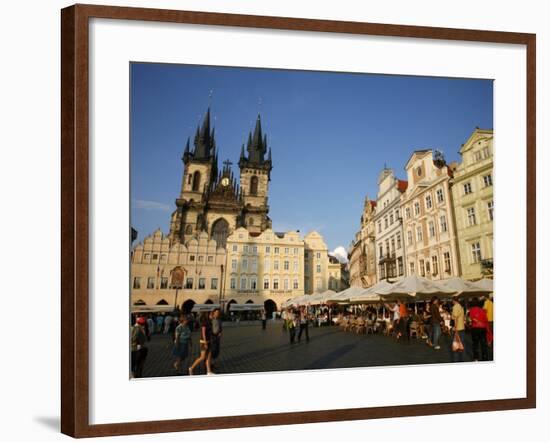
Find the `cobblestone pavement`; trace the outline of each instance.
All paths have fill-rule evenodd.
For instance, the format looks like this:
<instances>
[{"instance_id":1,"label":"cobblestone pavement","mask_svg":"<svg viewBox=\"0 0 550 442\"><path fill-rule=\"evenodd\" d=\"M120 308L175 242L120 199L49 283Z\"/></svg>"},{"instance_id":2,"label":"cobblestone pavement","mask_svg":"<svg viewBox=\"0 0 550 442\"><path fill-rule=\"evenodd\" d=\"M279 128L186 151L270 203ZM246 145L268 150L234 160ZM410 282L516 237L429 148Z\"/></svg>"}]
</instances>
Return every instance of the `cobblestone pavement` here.
<instances>
[{"instance_id":1,"label":"cobblestone pavement","mask_svg":"<svg viewBox=\"0 0 550 442\"><path fill-rule=\"evenodd\" d=\"M268 321L267 329L263 331L258 323L224 326L220 356L215 362L214 372L219 373L241 373L336 368L435 363L447 363L452 361L451 338L443 335L440 343L441 349L437 351L427 346L424 340L414 338L409 341L398 342L394 338L380 335L359 335L343 331L338 327L309 327L310 341L306 343L304 335L301 341L290 345L288 332L283 331L281 321ZM144 377L157 377L178 375L173 368L172 343L169 335L154 335L148 345L149 351L144 369ZM183 364L184 372L199 354L199 334L195 331L192 338L193 344L191 354ZM472 361L471 342L467 334L465 361ZM205 374L205 369L203 365L195 370L195 374ZM492 352L489 355L492 360Z\"/></svg>"}]
</instances>

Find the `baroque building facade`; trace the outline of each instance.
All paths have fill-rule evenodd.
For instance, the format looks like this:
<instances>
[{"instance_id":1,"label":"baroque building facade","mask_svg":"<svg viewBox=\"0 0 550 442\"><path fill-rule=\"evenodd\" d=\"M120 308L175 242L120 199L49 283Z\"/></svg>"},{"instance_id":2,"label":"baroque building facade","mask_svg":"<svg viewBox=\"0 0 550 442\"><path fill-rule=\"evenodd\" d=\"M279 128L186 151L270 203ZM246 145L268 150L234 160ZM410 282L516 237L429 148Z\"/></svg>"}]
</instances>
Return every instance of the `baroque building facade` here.
<instances>
[{"instance_id":1,"label":"baroque building facade","mask_svg":"<svg viewBox=\"0 0 550 442\"><path fill-rule=\"evenodd\" d=\"M447 165L440 153L429 150L417 150L411 156L405 167L408 179L408 187L401 199L401 205L403 213L403 228L405 236L405 250L408 275L417 274L423 277L438 280L460 275L460 263L456 243L455 226L450 182L456 165Z\"/></svg>"},{"instance_id":2,"label":"baroque building facade","mask_svg":"<svg viewBox=\"0 0 550 442\"><path fill-rule=\"evenodd\" d=\"M384 168L378 179L377 210L374 218L376 241L377 281L392 280L407 274L404 266L405 256L405 249L403 243L403 224L401 214L401 198L403 194L407 189L407 181L397 179L392 169Z\"/></svg>"},{"instance_id":3,"label":"baroque building facade","mask_svg":"<svg viewBox=\"0 0 550 442\"><path fill-rule=\"evenodd\" d=\"M493 131L476 128L465 143L461 146L460 153L462 161L454 173L452 184L453 205L456 222L457 235L462 275L466 279L475 280L485 277L493 277L493 220L494 216L493 189Z\"/></svg>"},{"instance_id":4,"label":"baroque building facade","mask_svg":"<svg viewBox=\"0 0 550 442\"><path fill-rule=\"evenodd\" d=\"M364 203L363 212L361 218L360 229L356 234L354 239L348 249L348 257L349 285L352 287L360 287L367 288L373 285L377 282L376 248L375 225L374 221L376 213L377 202L366 197Z\"/></svg>"}]
</instances>

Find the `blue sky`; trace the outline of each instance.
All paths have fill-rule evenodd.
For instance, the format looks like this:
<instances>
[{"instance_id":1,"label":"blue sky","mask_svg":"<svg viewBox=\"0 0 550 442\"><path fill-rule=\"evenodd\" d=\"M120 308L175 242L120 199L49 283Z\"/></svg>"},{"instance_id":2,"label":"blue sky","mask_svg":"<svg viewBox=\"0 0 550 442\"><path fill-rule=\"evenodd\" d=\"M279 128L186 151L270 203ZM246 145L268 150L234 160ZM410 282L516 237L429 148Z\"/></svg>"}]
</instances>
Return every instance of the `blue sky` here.
<instances>
[{"instance_id":1,"label":"blue sky","mask_svg":"<svg viewBox=\"0 0 550 442\"><path fill-rule=\"evenodd\" d=\"M230 158L237 176L240 150L259 113L272 150L273 166L269 195L270 215L275 230L298 229L304 234L314 229L322 233L331 251L340 246L347 248L358 227L365 195L376 198L378 174L385 165L394 169L398 177L405 178L404 166L414 149L440 148L448 161L459 160L458 149L476 127L493 128L493 82L489 80L377 75L137 63L131 66L131 223L138 231L140 240L159 227L166 233L181 183L183 167L181 157L187 137L192 137L209 104L214 121L220 162Z\"/></svg>"}]
</instances>

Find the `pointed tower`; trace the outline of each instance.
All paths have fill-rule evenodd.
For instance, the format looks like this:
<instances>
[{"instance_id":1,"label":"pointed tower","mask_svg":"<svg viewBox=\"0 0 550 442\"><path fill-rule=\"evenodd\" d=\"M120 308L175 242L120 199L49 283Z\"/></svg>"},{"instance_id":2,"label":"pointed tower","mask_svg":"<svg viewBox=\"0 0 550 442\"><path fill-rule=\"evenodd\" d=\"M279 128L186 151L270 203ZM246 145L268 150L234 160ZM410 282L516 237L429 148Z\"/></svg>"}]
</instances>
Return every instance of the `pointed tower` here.
<instances>
[{"instance_id":1,"label":"pointed tower","mask_svg":"<svg viewBox=\"0 0 550 442\"><path fill-rule=\"evenodd\" d=\"M184 243L201 229L200 219L204 218L204 213L207 197L218 174L217 153L214 128L211 129L210 108L208 108L201 125L197 127L194 137L192 150L190 144L190 139L187 140L182 158L184 170L180 192L176 202L176 210L172 216L169 238L173 242L180 242Z\"/></svg>"},{"instance_id":2,"label":"pointed tower","mask_svg":"<svg viewBox=\"0 0 550 442\"><path fill-rule=\"evenodd\" d=\"M245 156L244 145L243 145L239 162L240 174L240 182L244 207L243 211L244 223L247 229L252 232L261 232L266 229L271 227L271 221L267 215L269 210L268 203L268 195L270 175L272 169L271 154L269 153L267 160L265 157L268 150L267 141L267 137L262 131L261 118L258 114L253 134L249 133L246 149L247 153Z\"/></svg>"}]
</instances>

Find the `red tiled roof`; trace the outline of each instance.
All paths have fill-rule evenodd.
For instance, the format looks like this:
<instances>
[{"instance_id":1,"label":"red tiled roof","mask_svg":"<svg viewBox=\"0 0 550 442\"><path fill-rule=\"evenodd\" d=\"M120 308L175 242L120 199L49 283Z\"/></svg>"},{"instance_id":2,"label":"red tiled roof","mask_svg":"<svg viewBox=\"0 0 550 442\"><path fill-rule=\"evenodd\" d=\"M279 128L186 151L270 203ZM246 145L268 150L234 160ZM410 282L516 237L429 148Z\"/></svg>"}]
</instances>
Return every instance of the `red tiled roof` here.
<instances>
[{"instance_id":1,"label":"red tiled roof","mask_svg":"<svg viewBox=\"0 0 550 442\"><path fill-rule=\"evenodd\" d=\"M377 204L376 201L370 201L371 207L374 208L378 205Z\"/></svg>"}]
</instances>

